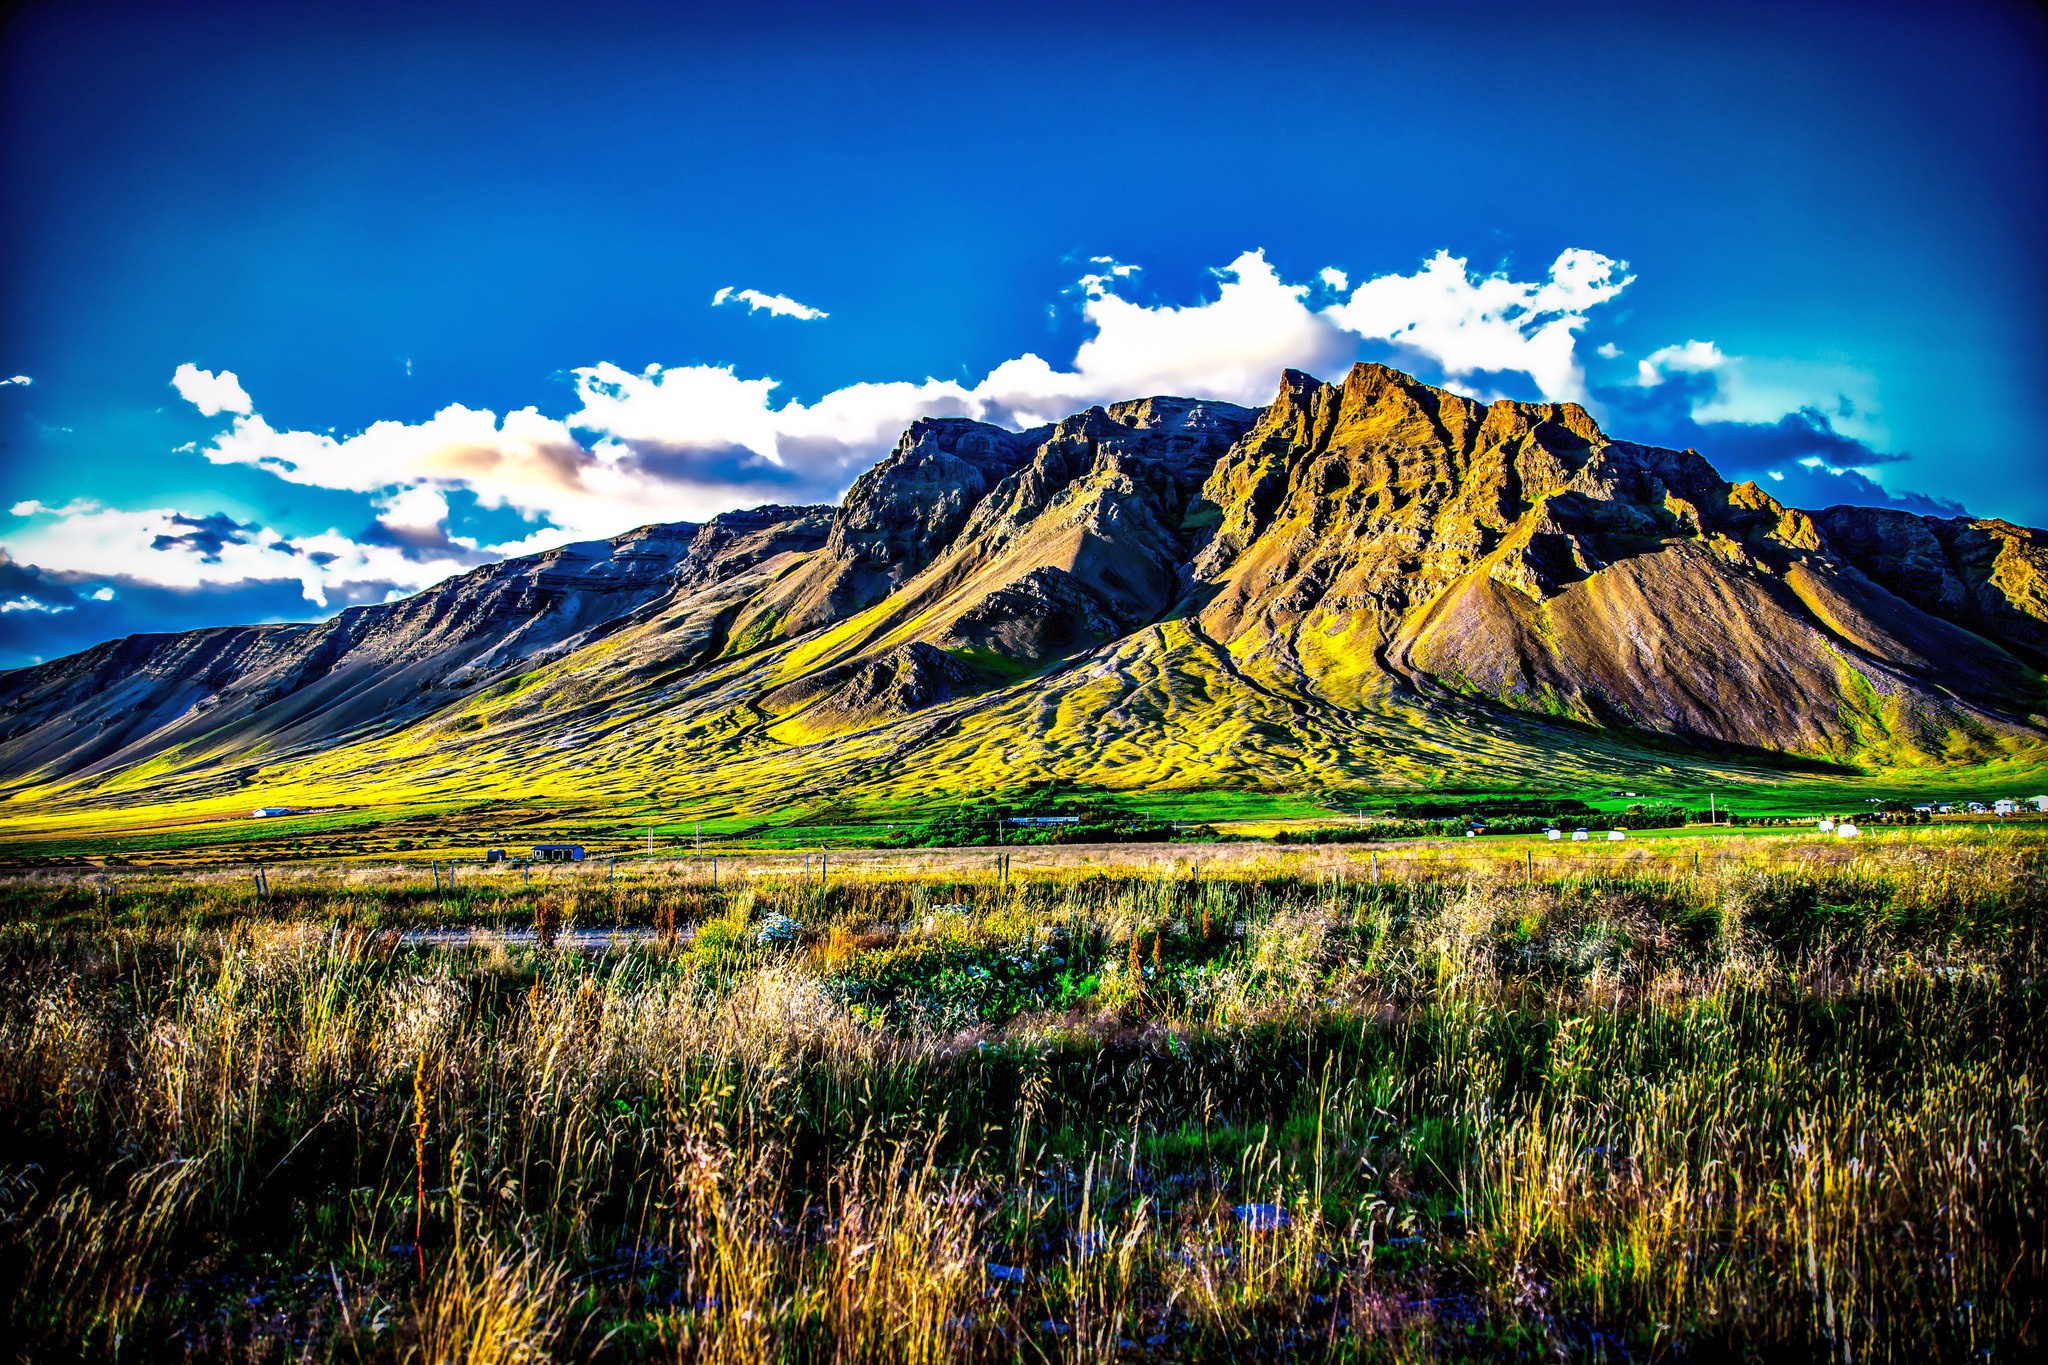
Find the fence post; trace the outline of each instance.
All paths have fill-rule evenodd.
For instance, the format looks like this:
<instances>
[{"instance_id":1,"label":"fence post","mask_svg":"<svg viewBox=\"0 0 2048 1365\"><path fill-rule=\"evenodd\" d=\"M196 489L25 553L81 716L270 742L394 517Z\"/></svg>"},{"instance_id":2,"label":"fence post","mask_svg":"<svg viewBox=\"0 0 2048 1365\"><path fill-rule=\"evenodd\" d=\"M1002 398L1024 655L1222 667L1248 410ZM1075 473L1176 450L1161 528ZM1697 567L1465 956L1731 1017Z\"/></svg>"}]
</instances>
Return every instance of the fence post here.
<instances>
[{"instance_id":1,"label":"fence post","mask_svg":"<svg viewBox=\"0 0 2048 1365\"><path fill-rule=\"evenodd\" d=\"M1376 850L1371 853L1371 863L1373 884L1377 887L1380 883L1380 873L1378 856Z\"/></svg>"},{"instance_id":2,"label":"fence post","mask_svg":"<svg viewBox=\"0 0 2048 1365\"><path fill-rule=\"evenodd\" d=\"M718 856L714 854L711 861L712 877L711 883L712 889L716 890L718 885Z\"/></svg>"},{"instance_id":3,"label":"fence post","mask_svg":"<svg viewBox=\"0 0 2048 1365\"><path fill-rule=\"evenodd\" d=\"M608 855L607 862L607 881L610 885L614 880L614 858Z\"/></svg>"},{"instance_id":4,"label":"fence post","mask_svg":"<svg viewBox=\"0 0 2048 1365\"><path fill-rule=\"evenodd\" d=\"M528 859L521 862L522 878L522 886L530 886L530 874L531 860Z\"/></svg>"}]
</instances>

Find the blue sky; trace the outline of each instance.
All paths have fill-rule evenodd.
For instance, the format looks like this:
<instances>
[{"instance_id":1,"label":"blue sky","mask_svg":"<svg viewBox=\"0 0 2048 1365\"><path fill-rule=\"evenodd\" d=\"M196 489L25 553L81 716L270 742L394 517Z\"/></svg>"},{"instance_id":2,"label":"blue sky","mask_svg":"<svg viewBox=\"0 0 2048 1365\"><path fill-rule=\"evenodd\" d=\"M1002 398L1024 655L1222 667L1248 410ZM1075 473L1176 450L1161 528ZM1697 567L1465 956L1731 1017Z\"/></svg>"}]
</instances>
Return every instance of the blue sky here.
<instances>
[{"instance_id":1,"label":"blue sky","mask_svg":"<svg viewBox=\"0 0 2048 1365\"><path fill-rule=\"evenodd\" d=\"M2046 27L2021 5L1696 7L1037 5L1002 15L919 7L206 6L28 5L5 29L0 421L0 667L136 631L314 616L407 591L498 555L756 502L830 500L917 414L950 410L1016 423L1156 390L1262 401L1287 363L1333 376L1355 359L1385 359L1467 393L1584 400L1615 437L1690 446L1795 505L1884 501L2048 524L2048 452L2031 427L2043 358Z\"/></svg>"}]
</instances>

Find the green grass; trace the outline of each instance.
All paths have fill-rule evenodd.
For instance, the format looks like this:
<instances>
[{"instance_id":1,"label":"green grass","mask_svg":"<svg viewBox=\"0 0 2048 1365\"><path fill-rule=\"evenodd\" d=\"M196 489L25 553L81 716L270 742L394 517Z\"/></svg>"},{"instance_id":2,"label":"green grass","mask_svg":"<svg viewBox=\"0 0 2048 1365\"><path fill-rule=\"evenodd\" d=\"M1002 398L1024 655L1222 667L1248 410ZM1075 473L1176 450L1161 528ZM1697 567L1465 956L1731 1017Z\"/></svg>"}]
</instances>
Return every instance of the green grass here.
<instances>
[{"instance_id":1,"label":"green grass","mask_svg":"<svg viewBox=\"0 0 2048 1365\"><path fill-rule=\"evenodd\" d=\"M86 877L0 880L0 1324L23 1359L666 1360L1748 1358L2024 1358L2038 1351L2048 1294L2048 1104L2048 837L2023 826L1882 832L1859 844L1718 836L1695 873L1699 833L1522 860L1526 839L1418 845L1384 854L1377 879L1355 853L1215 848L1200 878L1106 850L1037 851L1005 886L986 857L868 855L818 888L764 863L711 888L702 867L467 877L449 894L415 871L280 870L266 902L244 876L123 876L109 906ZM418 950L389 931L433 923L512 929L540 919L652 926L659 937L608 955L499 944Z\"/></svg>"}]
</instances>

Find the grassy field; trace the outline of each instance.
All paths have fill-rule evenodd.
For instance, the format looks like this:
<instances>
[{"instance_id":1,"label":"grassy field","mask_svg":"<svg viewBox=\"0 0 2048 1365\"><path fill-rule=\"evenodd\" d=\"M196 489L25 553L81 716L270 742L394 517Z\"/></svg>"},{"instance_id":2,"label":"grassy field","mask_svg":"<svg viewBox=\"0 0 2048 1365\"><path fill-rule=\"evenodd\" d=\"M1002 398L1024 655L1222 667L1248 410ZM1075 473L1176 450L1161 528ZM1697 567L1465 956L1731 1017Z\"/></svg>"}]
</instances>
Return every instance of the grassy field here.
<instances>
[{"instance_id":1,"label":"grassy field","mask_svg":"<svg viewBox=\"0 0 2048 1365\"><path fill-rule=\"evenodd\" d=\"M254 798L238 794L196 801L72 807L19 800L0 803L0 867L76 866L113 860L194 868L311 859L398 860L478 858L486 847L518 848L539 842L577 840L596 853L644 852L651 832L657 852L697 847L739 850L857 848L886 843L900 831L965 808L999 805L1019 815L1050 810L1057 801L1092 801L1194 837L1258 837L1345 823L1355 811L1399 812L1415 804L1482 806L1504 800L1580 801L1596 814L1612 814L1646 801L1758 820L1781 820L1867 811L1872 802L1983 801L2048 792L2048 771L2031 764L1989 764L1930 773L1877 773L1851 778L1778 775L1768 780L1726 781L1710 786L1646 779L1637 784L1415 788L1338 787L1295 791L1228 788L1138 792L1068 783L999 789L977 795L931 794L921 799L873 796L774 804L752 811L715 799L631 797L594 790L581 796L549 795L545 785L520 796L407 798L373 787L323 789L296 795L291 816L253 820Z\"/></svg>"},{"instance_id":2,"label":"grassy field","mask_svg":"<svg viewBox=\"0 0 2048 1365\"><path fill-rule=\"evenodd\" d=\"M1251 844L834 854L698 863L464 872L437 885L422 869L311 863L273 871L265 897L245 873L15 876L0 887L0 1329L26 1360L802 1360L2027 1358L2039 1350L2047 1296L2048 838L2028 827L1883 832L1853 843L1697 836L1553 851L1514 840L1303 849ZM570 951L570 931L630 925L611 952ZM420 945L410 929L472 928L459 947Z\"/></svg>"}]
</instances>

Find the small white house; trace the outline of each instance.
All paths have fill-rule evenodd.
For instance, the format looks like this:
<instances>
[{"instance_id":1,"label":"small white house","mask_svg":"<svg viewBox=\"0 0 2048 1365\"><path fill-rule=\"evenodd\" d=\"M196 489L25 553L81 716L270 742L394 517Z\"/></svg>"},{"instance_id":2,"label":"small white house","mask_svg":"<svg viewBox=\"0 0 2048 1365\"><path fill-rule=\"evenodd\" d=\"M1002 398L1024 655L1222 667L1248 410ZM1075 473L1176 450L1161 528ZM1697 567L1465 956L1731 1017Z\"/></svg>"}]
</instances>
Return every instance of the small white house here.
<instances>
[{"instance_id":1,"label":"small white house","mask_svg":"<svg viewBox=\"0 0 2048 1365\"><path fill-rule=\"evenodd\" d=\"M1613 842L1624 841L1627 837L1626 830L1618 829L1609 830L1606 837L1608 841Z\"/></svg>"},{"instance_id":2,"label":"small white house","mask_svg":"<svg viewBox=\"0 0 2048 1365\"><path fill-rule=\"evenodd\" d=\"M1835 828L1835 835L1839 838L1854 838L1859 836L1861 832L1858 826L1846 820L1838 823Z\"/></svg>"},{"instance_id":3,"label":"small white house","mask_svg":"<svg viewBox=\"0 0 2048 1365\"><path fill-rule=\"evenodd\" d=\"M1993 807L1995 815L2004 816L2017 814L2019 810L2018 802L2010 798L2002 798L1995 802Z\"/></svg>"},{"instance_id":4,"label":"small white house","mask_svg":"<svg viewBox=\"0 0 2048 1365\"><path fill-rule=\"evenodd\" d=\"M277 818L295 813L292 807L264 807L255 809L251 813L251 818L260 819Z\"/></svg>"},{"instance_id":5,"label":"small white house","mask_svg":"<svg viewBox=\"0 0 2048 1365\"><path fill-rule=\"evenodd\" d=\"M1561 830L1554 828L1549 828L1544 831L1546 839L1553 842L1561 840L1563 836Z\"/></svg>"},{"instance_id":6,"label":"small white house","mask_svg":"<svg viewBox=\"0 0 2048 1365\"><path fill-rule=\"evenodd\" d=\"M1589 832L1582 828L1574 831L1571 837L1573 842L1584 842L1589 840Z\"/></svg>"},{"instance_id":7,"label":"small white house","mask_svg":"<svg viewBox=\"0 0 2048 1365\"><path fill-rule=\"evenodd\" d=\"M1822 832L1833 832L1836 827L1836 821L1831 817L1823 817L1818 820L1817 825L1818 830Z\"/></svg>"},{"instance_id":8,"label":"small white house","mask_svg":"<svg viewBox=\"0 0 2048 1365\"><path fill-rule=\"evenodd\" d=\"M2038 813L2048 813L2048 795L2038 795L2026 799L2030 803Z\"/></svg>"},{"instance_id":9,"label":"small white house","mask_svg":"<svg viewBox=\"0 0 2048 1365\"><path fill-rule=\"evenodd\" d=\"M1968 802L1966 808L1970 814L1981 814L1986 813L1987 809L1985 805L1979 802Z\"/></svg>"},{"instance_id":10,"label":"small white house","mask_svg":"<svg viewBox=\"0 0 2048 1365\"><path fill-rule=\"evenodd\" d=\"M1955 813L1953 803L1940 803L1937 807L1937 813L1946 815Z\"/></svg>"},{"instance_id":11,"label":"small white house","mask_svg":"<svg viewBox=\"0 0 2048 1365\"><path fill-rule=\"evenodd\" d=\"M1935 806L1931 803L1920 803L1914 805L1912 808L1915 814L1931 814L1935 812Z\"/></svg>"}]
</instances>

